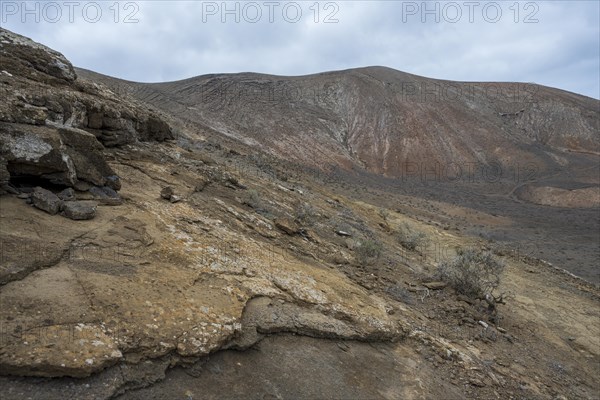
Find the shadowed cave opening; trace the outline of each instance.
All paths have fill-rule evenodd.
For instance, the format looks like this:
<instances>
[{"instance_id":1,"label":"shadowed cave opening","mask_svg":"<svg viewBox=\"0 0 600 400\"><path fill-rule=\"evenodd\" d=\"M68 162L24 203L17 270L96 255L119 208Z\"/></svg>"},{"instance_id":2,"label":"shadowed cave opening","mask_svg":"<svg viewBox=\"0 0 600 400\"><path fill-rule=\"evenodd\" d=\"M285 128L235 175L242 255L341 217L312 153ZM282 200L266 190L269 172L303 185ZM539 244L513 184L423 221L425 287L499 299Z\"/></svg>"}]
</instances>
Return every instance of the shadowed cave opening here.
<instances>
[{"instance_id":1,"label":"shadowed cave opening","mask_svg":"<svg viewBox=\"0 0 600 400\"><path fill-rule=\"evenodd\" d=\"M9 184L17 189L21 190L29 188L34 188L38 186L53 191L61 191L69 186L54 182L51 180L50 176L53 172L48 171L48 177L44 176L46 174L34 174L23 171L23 164L7 162L7 169L10 175Z\"/></svg>"}]
</instances>

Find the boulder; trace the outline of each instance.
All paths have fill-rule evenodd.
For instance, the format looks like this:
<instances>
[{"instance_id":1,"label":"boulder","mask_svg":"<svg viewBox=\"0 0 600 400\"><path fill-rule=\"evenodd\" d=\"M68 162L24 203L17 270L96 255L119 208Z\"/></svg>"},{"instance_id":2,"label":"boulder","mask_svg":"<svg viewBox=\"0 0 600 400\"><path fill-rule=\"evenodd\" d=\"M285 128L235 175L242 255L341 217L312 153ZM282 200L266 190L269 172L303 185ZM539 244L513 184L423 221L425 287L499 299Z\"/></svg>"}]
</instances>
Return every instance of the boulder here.
<instances>
[{"instance_id":1,"label":"boulder","mask_svg":"<svg viewBox=\"0 0 600 400\"><path fill-rule=\"evenodd\" d=\"M174 135L169 125L163 120L159 117L153 114L149 114L146 120L141 123L138 130L141 140L148 141L152 141L150 140L161 142L168 139L174 139Z\"/></svg>"},{"instance_id":2,"label":"boulder","mask_svg":"<svg viewBox=\"0 0 600 400\"><path fill-rule=\"evenodd\" d=\"M94 218L96 214L96 209L97 207L95 203L84 202L80 201L66 201L63 206L62 215L73 220L88 220Z\"/></svg>"},{"instance_id":3,"label":"boulder","mask_svg":"<svg viewBox=\"0 0 600 400\"><path fill-rule=\"evenodd\" d=\"M58 131L65 146L63 153L67 155L72 161L76 174L77 179L89 182L98 186L111 185L116 190L120 189L120 181L106 161L103 154L104 148L94 135L80 129L70 128L59 128Z\"/></svg>"},{"instance_id":4,"label":"boulder","mask_svg":"<svg viewBox=\"0 0 600 400\"><path fill-rule=\"evenodd\" d=\"M37 208L47 212L52 215L58 214L63 203L61 199L50 191L46 189L40 187L36 187L32 195L33 205Z\"/></svg>"}]
</instances>

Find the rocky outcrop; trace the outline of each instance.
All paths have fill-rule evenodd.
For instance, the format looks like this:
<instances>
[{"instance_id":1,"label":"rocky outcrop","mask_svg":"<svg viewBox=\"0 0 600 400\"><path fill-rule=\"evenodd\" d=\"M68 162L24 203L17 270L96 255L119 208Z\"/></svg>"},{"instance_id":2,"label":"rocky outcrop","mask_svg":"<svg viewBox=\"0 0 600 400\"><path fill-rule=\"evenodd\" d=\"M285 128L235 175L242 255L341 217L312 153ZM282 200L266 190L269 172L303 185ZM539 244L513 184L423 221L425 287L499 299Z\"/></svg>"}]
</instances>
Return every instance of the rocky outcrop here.
<instances>
[{"instance_id":1,"label":"rocky outcrop","mask_svg":"<svg viewBox=\"0 0 600 400\"><path fill-rule=\"evenodd\" d=\"M123 107L117 104L106 104L89 103L84 105L85 107L84 117L78 123L82 127L95 135L105 147L113 147L135 142L137 140L148 141L152 140L157 141L163 141L174 137L170 127L164 120L152 113L147 113L136 110L132 112L130 108Z\"/></svg>"},{"instance_id":2,"label":"rocky outcrop","mask_svg":"<svg viewBox=\"0 0 600 400\"><path fill-rule=\"evenodd\" d=\"M53 184L72 187L79 180L96 185L104 185L108 182L108 178L116 174L105 160L103 153L103 147L93 135L83 130L63 127L59 128L48 126L28 126L17 124L0 123L0 152L10 175L16 179L36 177Z\"/></svg>"},{"instance_id":3,"label":"rocky outcrop","mask_svg":"<svg viewBox=\"0 0 600 400\"><path fill-rule=\"evenodd\" d=\"M10 73L10 71L20 71L24 77L42 82L55 84L57 83L66 84L74 82L77 77L74 69L71 63L60 53L41 44L35 42L28 38L13 33L4 29L0 29L0 54L2 54L2 70Z\"/></svg>"},{"instance_id":4,"label":"rocky outcrop","mask_svg":"<svg viewBox=\"0 0 600 400\"><path fill-rule=\"evenodd\" d=\"M134 102L126 100L95 84L78 81L72 65L62 54L2 28L0 34L0 96L3 100L0 104L0 184L6 186L10 180L31 179L45 181L49 184L72 187L81 181L97 186L106 186L116 190L120 189L119 179L106 161L104 154L105 148L134 143L138 141L163 141L174 137L169 124L158 114Z\"/></svg>"}]
</instances>

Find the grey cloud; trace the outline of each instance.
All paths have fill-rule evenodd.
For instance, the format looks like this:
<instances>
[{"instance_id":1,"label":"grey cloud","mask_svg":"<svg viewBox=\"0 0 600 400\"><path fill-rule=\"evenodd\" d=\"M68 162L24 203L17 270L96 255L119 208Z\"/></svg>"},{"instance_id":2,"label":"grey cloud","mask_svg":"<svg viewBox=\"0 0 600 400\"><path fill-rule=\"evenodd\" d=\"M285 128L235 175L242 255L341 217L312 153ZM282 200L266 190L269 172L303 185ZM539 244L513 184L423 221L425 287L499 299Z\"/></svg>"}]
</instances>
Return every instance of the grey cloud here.
<instances>
[{"instance_id":1,"label":"grey cloud","mask_svg":"<svg viewBox=\"0 0 600 400\"><path fill-rule=\"evenodd\" d=\"M497 23L486 22L479 10L494 2L480 1L471 24L463 1L456 1L463 13L457 23L444 22L443 14L437 24L429 14L425 23L421 22L421 13L403 16L403 10L414 6L421 7L422 2L406 2L337 1L339 23L325 24L322 20L334 9L324 10L325 2L320 2L319 23L314 22L313 2L300 2L304 16L296 23L288 22L276 11L273 24L268 21L265 6L260 23L247 23L241 14L240 23L234 23L232 15L227 15L228 22L222 24L219 14L210 16L203 22L202 10L208 3L184 1L140 1L136 24L114 23L109 8L112 2L103 3L104 17L97 23L87 22L78 14L72 24L64 17L54 24L29 20L23 23L12 15L3 26L44 43L62 52L77 65L110 75L138 81L175 80L208 73L251 71L284 75L296 75L371 65L383 65L415 74L448 80L534 82L600 98L600 38L599 3L583 1L561 2L540 1L519 3L519 23L514 22L513 2L499 2L503 15ZM526 24L522 21L532 8L525 9L527 3L537 4L536 23ZM453 2L438 2L440 10ZM279 10L290 2L281 0ZM126 13L122 9L119 18L123 19ZM436 2L429 2L427 7L433 8Z\"/></svg>"}]
</instances>

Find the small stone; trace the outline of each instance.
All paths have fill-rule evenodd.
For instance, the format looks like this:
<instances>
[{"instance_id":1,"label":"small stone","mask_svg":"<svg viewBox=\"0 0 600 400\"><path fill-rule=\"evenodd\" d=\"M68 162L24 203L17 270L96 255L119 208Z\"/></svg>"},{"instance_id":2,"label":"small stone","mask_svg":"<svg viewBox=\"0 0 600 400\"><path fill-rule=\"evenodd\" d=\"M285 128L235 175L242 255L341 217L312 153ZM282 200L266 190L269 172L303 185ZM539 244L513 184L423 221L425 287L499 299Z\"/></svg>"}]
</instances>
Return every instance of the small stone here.
<instances>
[{"instance_id":1,"label":"small stone","mask_svg":"<svg viewBox=\"0 0 600 400\"><path fill-rule=\"evenodd\" d=\"M486 329L490 326L485 322L481 320L479 320L478 323L480 325Z\"/></svg>"},{"instance_id":2,"label":"small stone","mask_svg":"<svg viewBox=\"0 0 600 400\"><path fill-rule=\"evenodd\" d=\"M499 365L504 367L508 367L510 366L510 362L501 358L496 358L495 362Z\"/></svg>"},{"instance_id":3,"label":"small stone","mask_svg":"<svg viewBox=\"0 0 600 400\"><path fill-rule=\"evenodd\" d=\"M36 187L32 195L33 205L37 208L47 212L52 215L57 214L61 208L62 202L55 194L48 190L44 189L40 187Z\"/></svg>"},{"instance_id":4,"label":"small stone","mask_svg":"<svg viewBox=\"0 0 600 400\"><path fill-rule=\"evenodd\" d=\"M78 181L73 185L74 189L81 192L85 192L91 189L93 185L90 184L90 183L83 181Z\"/></svg>"},{"instance_id":5,"label":"small stone","mask_svg":"<svg viewBox=\"0 0 600 400\"><path fill-rule=\"evenodd\" d=\"M101 190L108 196L112 198L119 198L119 196L117 192L112 188L107 186L103 186L105 187L101 187Z\"/></svg>"},{"instance_id":6,"label":"small stone","mask_svg":"<svg viewBox=\"0 0 600 400\"><path fill-rule=\"evenodd\" d=\"M102 204L109 205L118 205L122 204L122 200L118 194L112 189L108 187L99 187L95 186L89 189L89 193L93 196L93 199L98 201Z\"/></svg>"},{"instance_id":7,"label":"small stone","mask_svg":"<svg viewBox=\"0 0 600 400\"><path fill-rule=\"evenodd\" d=\"M339 348L343 351L347 353L350 348L350 346L346 343L342 342L338 342L336 343L338 347Z\"/></svg>"},{"instance_id":8,"label":"small stone","mask_svg":"<svg viewBox=\"0 0 600 400\"><path fill-rule=\"evenodd\" d=\"M457 296L457 300L462 301L470 305L473 305L474 303L472 299L467 296L460 294Z\"/></svg>"},{"instance_id":9,"label":"small stone","mask_svg":"<svg viewBox=\"0 0 600 400\"><path fill-rule=\"evenodd\" d=\"M485 387L485 383L479 379L475 378L473 378L469 380L469 383L474 386L479 387Z\"/></svg>"},{"instance_id":10,"label":"small stone","mask_svg":"<svg viewBox=\"0 0 600 400\"><path fill-rule=\"evenodd\" d=\"M182 200L180 196L175 195L171 195L169 201L172 203L176 203Z\"/></svg>"},{"instance_id":11,"label":"small stone","mask_svg":"<svg viewBox=\"0 0 600 400\"><path fill-rule=\"evenodd\" d=\"M506 329L499 327L495 328L501 333L505 333L507 332Z\"/></svg>"},{"instance_id":12,"label":"small stone","mask_svg":"<svg viewBox=\"0 0 600 400\"><path fill-rule=\"evenodd\" d=\"M58 194L58 196L61 200L66 201L72 201L76 199L75 195L75 191L71 188L66 188Z\"/></svg>"},{"instance_id":13,"label":"small stone","mask_svg":"<svg viewBox=\"0 0 600 400\"><path fill-rule=\"evenodd\" d=\"M492 371L488 372L488 376L492 379L493 383L497 386L500 386L501 384L501 383Z\"/></svg>"},{"instance_id":14,"label":"small stone","mask_svg":"<svg viewBox=\"0 0 600 400\"><path fill-rule=\"evenodd\" d=\"M162 189L160 194L161 198L165 199L166 200L170 200L171 197L174 193L173 189L169 186Z\"/></svg>"},{"instance_id":15,"label":"small stone","mask_svg":"<svg viewBox=\"0 0 600 400\"><path fill-rule=\"evenodd\" d=\"M62 215L73 220L86 220L93 219L96 214L96 205L78 201L69 201L64 203Z\"/></svg>"},{"instance_id":16,"label":"small stone","mask_svg":"<svg viewBox=\"0 0 600 400\"><path fill-rule=\"evenodd\" d=\"M100 199L109 197L106 193L101 187L94 186L89 189L89 193L93 195L94 197L95 198Z\"/></svg>"},{"instance_id":17,"label":"small stone","mask_svg":"<svg viewBox=\"0 0 600 400\"><path fill-rule=\"evenodd\" d=\"M337 234L341 236L349 237L352 236L350 233L344 231L338 230L340 231L336 231L336 235Z\"/></svg>"},{"instance_id":18,"label":"small stone","mask_svg":"<svg viewBox=\"0 0 600 400\"><path fill-rule=\"evenodd\" d=\"M428 282L422 283L423 286L431 290L440 290L446 287L447 285L447 283L439 281L436 281L432 282Z\"/></svg>"},{"instance_id":19,"label":"small stone","mask_svg":"<svg viewBox=\"0 0 600 400\"><path fill-rule=\"evenodd\" d=\"M121 188L121 183L120 178L116 175L112 175L107 177L106 178L106 186L116 191L120 190Z\"/></svg>"}]
</instances>

